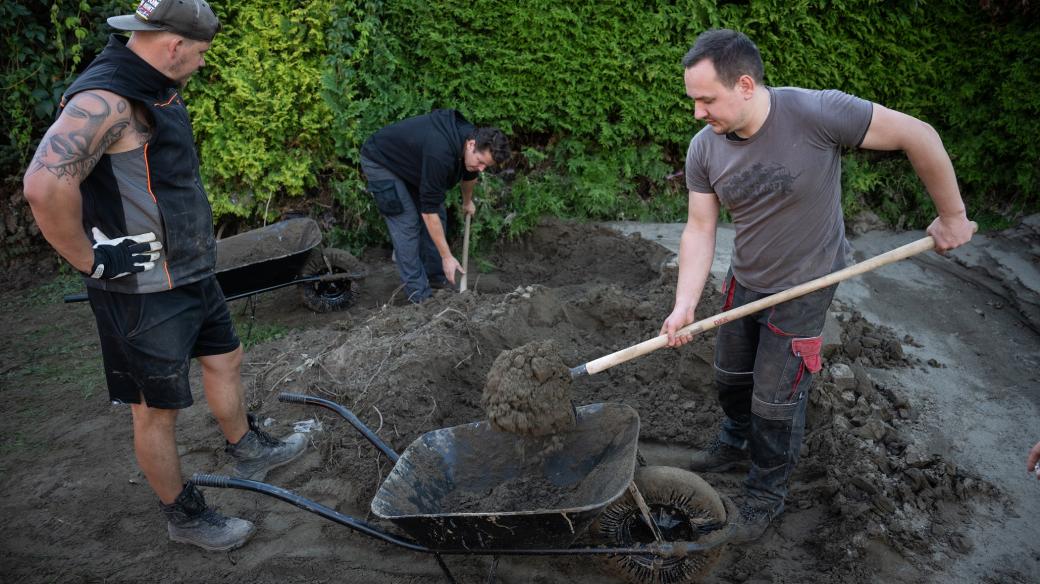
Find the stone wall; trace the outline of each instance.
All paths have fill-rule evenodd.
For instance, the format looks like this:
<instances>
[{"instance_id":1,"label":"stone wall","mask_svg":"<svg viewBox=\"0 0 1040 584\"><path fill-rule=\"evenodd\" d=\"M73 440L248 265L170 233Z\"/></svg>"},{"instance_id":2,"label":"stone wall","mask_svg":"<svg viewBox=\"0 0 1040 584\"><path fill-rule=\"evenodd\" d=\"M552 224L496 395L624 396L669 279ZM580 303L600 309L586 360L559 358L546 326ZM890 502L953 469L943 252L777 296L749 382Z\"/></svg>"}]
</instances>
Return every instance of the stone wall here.
<instances>
[{"instance_id":1,"label":"stone wall","mask_svg":"<svg viewBox=\"0 0 1040 584\"><path fill-rule=\"evenodd\" d=\"M21 191L21 182L10 179L0 193L0 242L0 275L5 287L21 287L43 275L52 274L58 269L59 258L43 238Z\"/></svg>"}]
</instances>

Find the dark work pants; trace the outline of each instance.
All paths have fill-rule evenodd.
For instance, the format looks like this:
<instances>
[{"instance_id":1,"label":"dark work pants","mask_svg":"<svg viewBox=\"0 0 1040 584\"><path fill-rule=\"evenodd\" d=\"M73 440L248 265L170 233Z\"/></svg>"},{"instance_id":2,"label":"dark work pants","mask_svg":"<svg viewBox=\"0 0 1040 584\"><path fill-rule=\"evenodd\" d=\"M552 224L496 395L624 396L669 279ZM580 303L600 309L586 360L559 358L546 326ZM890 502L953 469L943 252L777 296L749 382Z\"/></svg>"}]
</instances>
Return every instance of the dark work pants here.
<instances>
[{"instance_id":1,"label":"dark work pants","mask_svg":"<svg viewBox=\"0 0 1040 584\"><path fill-rule=\"evenodd\" d=\"M405 183L388 169L362 156L361 166L368 182L368 189L374 198L385 221L394 247L395 260L407 299L414 303L420 303L430 297L432 293L430 282L446 282L440 255L428 231L420 213ZM443 203L437 210L443 229L447 230L447 213Z\"/></svg>"},{"instance_id":2,"label":"dark work pants","mask_svg":"<svg viewBox=\"0 0 1040 584\"><path fill-rule=\"evenodd\" d=\"M732 446L749 450L752 466L744 482L749 504L775 513L782 511L790 476L799 458L804 431L807 401L813 374L820 369L821 336L827 312L836 289L835 285L789 301L721 326L717 336L714 361L716 390L725 415L720 436L721 441ZM771 295L745 288L729 273L724 288L724 310L738 307Z\"/></svg>"}]
</instances>

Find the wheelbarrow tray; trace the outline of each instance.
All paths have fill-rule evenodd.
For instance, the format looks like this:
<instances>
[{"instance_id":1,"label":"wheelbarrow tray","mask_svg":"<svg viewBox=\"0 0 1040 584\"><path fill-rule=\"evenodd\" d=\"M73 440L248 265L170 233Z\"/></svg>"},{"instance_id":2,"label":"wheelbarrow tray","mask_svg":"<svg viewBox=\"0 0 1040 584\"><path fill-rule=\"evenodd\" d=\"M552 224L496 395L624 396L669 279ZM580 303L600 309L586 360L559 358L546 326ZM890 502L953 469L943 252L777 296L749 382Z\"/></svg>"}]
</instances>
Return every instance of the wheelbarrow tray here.
<instances>
[{"instance_id":1,"label":"wheelbarrow tray","mask_svg":"<svg viewBox=\"0 0 1040 584\"><path fill-rule=\"evenodd\" d=\"M414 441L404 452L372 500L372 513L395 524L419 542L433 549L553 548L569 546L607 506L625 493L632 480L636 464L639 421L637 413L629 406L612 402L578 407L574 430L544 438L531 438L494 430L486 420L428 432ZM503 507L469 513L467 502L477 501L480 508L497 499Z\"/></svg>"},{"instance_id":2,"label":"wheelbarrow tray","mask_svg":"<svg viewBox=\"0 0 1040 584\"><path fill-rule=\"evenodd\" d=\"M293 281L299 276L312 249L321 244L322 236L319 226L312 218L294 218L242 233L217 241L216 276L225 296L229 298Z\"/></svg>"}]
</instances>

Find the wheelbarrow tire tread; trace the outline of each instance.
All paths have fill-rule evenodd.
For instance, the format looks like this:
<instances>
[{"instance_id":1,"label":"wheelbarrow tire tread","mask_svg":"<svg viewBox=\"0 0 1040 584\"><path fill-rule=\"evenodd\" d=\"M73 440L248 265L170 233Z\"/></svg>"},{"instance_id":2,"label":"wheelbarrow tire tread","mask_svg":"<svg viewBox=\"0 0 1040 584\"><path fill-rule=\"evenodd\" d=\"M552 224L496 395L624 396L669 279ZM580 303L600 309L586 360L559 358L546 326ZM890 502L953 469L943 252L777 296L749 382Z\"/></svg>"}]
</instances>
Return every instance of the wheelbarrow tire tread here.
<instances>
[{"instance_id":1,"label":"wheelbarrow tire tread","mask_svg":"<svg viewBox=\"0 0 1040 584\"><path fill-rule=\"evenodd\" d=\"M348 251L335 248L314 249L308 257L300 273L304 276L327 274L329 271L324 258L327 258L333 273L352 274L348 280L333 283L313 282L299 284L301 302L313 312L324 313L347 309L355 303L360 289L358 281L366 276L366 270L363 264Z\"/></svg>"},{"instance_id":2,"label":"wheelbarrow tire tread","mask_svg":"<svg viewBox=\"0 0 1040 584\"><path fill-rule=\"evenodd\" d=\"M666 466L637 467L634 481L652 514L656 508L674 509L679 517L688 517L692 530L671 532L662 528L665 541L690 540L695 542L712 530L722 527L726 520L726 509L721 497L706 481L692 471ZM680 558L662 558L657 570L653 568L654 558L647 556L613 556L606 559L609 570L631 584L649 584L653 583L686 584L700 581L710 573L722 555L722 546ZM622 547L651 541L645 532L636 542L629 528L644 528L642 516L631 494L627 493L604 510L590 528L592 534L601 544ZM698 532L690 537L677 536L692 531Z\"/></svg>"}]
</instances>

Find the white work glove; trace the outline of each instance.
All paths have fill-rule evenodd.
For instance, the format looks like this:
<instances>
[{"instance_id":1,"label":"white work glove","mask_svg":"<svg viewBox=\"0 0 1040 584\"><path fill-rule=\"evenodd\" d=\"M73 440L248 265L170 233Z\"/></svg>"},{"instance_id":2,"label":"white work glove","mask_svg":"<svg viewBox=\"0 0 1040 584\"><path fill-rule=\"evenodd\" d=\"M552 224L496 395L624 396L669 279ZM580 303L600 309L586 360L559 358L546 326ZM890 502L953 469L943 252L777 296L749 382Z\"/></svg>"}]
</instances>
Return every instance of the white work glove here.
<instances>
[{"instance_id":1,"label":"white work glove","mask_svg":"<svg viewBox=\"0 0 1040 584\"><path fill-rule=\"evenodd\" d=\"M113 279L153 269L162 249L162 244L156 240L155 234L151 232L134 236L128 236L110 239L96 227L92 229L95 242L93 246L94 254L94 262L89 277L97 279Z\"/></svg>"}]
</instances>

